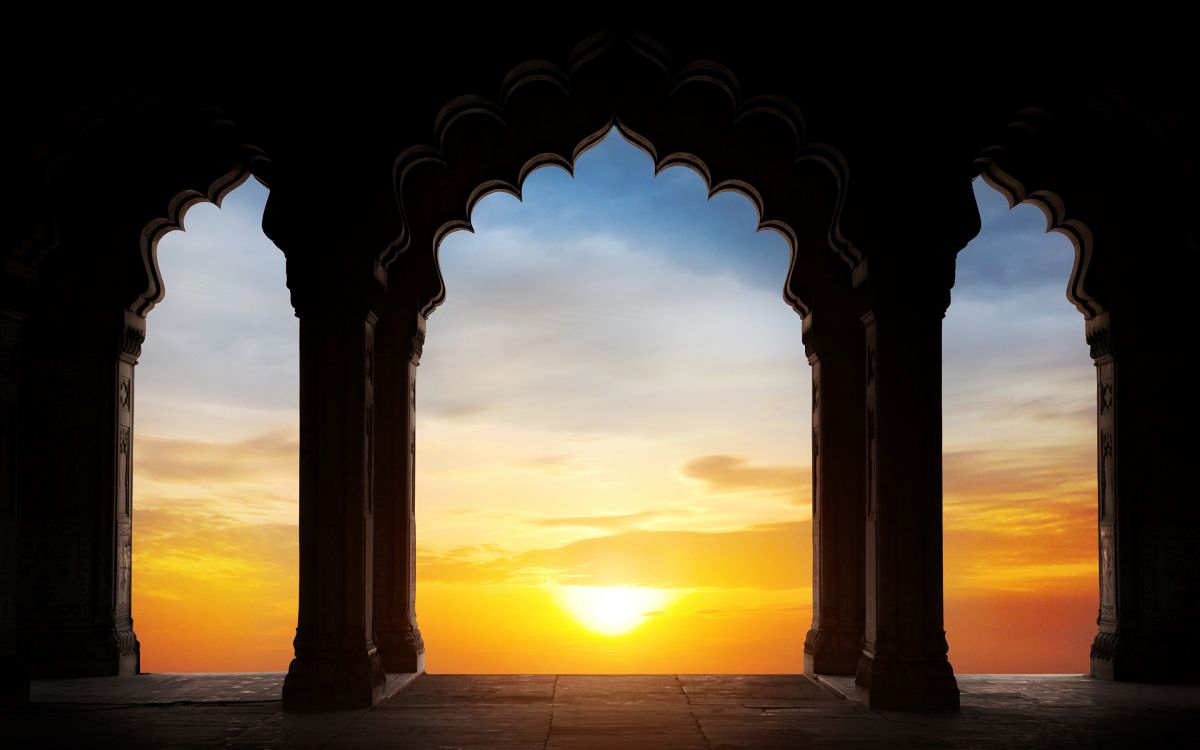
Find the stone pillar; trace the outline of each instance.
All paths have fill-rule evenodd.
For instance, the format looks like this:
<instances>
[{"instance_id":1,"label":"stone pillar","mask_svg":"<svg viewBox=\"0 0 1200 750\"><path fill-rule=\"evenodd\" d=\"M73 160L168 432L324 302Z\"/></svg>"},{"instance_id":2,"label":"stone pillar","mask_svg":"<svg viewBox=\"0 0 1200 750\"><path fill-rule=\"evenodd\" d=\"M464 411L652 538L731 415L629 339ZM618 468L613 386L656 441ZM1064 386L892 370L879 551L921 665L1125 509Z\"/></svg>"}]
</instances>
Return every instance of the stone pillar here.
<instances>
[{"instance_id":1,"label":"stone pillar","mask_svg":"<svg viewBox=\"0 0 1200 750\"><path fill-rule=\"evenodd\" d=\"M1197 683L1200 678L1200 654L1195 645L1200 636L1200 512L1196 504L1192 462L1196 442L1187 431L1191 423L1187 393L1191 385L1188 371L1178 361L1178 342L1187 339L1189 316L1164 311L1154 295L1161 287L1147 283L1141 286L1149 296L1088 319L1086 329L1097 376L1097 450L1099 541L1099 595L1098 632L1091 647L1090 672L1094 677L1113 680Z\"/></svg>"},{"instance_id":2,"label":"stone pillar","mask_svg":"<svg viewBox=\"0 0 1200 750\"><path fill-rule=\"evenodd\" d=\"M20 357L20 330L23 314L4 307L0 312L0 705L28 702L29 685L17 641L17 492L19 375Z\"/></svg>"},{"instance_id":3,"label":"stone pillar","mask_svg":"<svg viewBox=\"0 0 1200 750\"><path fill-rule=\"evenodd\" d=\"M386 672L422 672L424 668L424 644L416 621L415 600L415 546L415 427L416 375L425 335L425 318L416 305L400 302L397 295L389 295L389 301L380 323L377 338L377 454L375 512L375 569L374 614L375 639Z\"/></svg>"},{"instance_id":4,"label":"stone pillar","mask_svg":"<svg viewBox=\"0 0 1200 750\"><path fill-rule=\"evenodd\" d=\"M131 612L132 508L132 435L134 411L134 369L145 334L145 319L115 306L107 308L82 302L69 309L63 304L31 321L31 336L25 337L21 416L24 439L21 446L18 626L20 645L33 677L127 675L139 672L139 644L133 630Z\"/></svg>"},{"instance_id":5,"label":"stone pillar","mask_svg":"<svg viewBox=\"0 0 1200 750\"><path fill-rule=\"evenodd\" d=\"M862 324L849 310L836 310L831 307L808 313L804 320L803 337L812 373L813 620L805 642L805 672L809 674L854 675L862 650L865 608L864 589L865 458L864 447L864 333Z\"/></svg>"},{"instance_id":6,"label":"stone pillar","mask_svg":"<svg viewBox=\"0 0 1200 750\"><path fill-rule=\"evenodd\" d=\"M949 283L937 288L925 277L944 278L945 274L908 269L868 275L865 262L856 272L856 281L864 290L866 429L866 609L864 647L855 675L858 700L874 708L921 710L957 710L959 703L958 687L948 660L943 620L941 442L941 324L949 299ZM949 260L952 281L953 256Z\"/></svg>"},{"instance_id":7,"label":"stone pillar","mask_svg":"<svg viewBox=\"0 0 1200 750\"><path fill-rule=\"evenodd\" d=\"M1117 680L1124 675L1126 664L1118 657L1116 645L1120 623L1117 616L1118 606L1119 575L1117 533L1118 489L1116 470L1116 363L1113 353L1109 315L1105 313L1087 322L1087 337L1097 374L1097 471L1099 538L1099 608L1097 622L1099 629L1091 647L1090 672L1092 676ZM1131 590L1127 607L1133 604Z\"/></svg>"},{"instance_id":8,"label":"stone pillar","mask_svg":"<svg viewBox=\"0 0 1200 750\"><path fill-rule=\"evenodd\" d=\"M307 288L297 293L298 282L289 264L289 282L300 323L300 585L295 655L282 688L285 708L333 708L368 707L383 699L386 676L372 636L373 574L374 389L376 314L370 301L373 281L348 290L335 279L306 279Z\"/></svg>"}]
</instances>

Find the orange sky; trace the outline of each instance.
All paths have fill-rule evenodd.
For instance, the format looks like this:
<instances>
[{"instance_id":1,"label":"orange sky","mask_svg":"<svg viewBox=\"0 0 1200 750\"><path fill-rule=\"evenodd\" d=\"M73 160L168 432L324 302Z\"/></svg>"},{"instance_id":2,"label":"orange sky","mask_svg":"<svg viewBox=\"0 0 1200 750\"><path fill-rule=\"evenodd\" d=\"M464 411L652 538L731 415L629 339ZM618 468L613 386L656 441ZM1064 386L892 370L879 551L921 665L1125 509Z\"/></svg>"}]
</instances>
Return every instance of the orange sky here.
<instances>
[{"instance_id":1,"label":"orange sky","mask_svg":"<svg viewBox=\"0 0 1200 750\"><path fill-rule=\"evenodd\" d=\"M779 298L787 250L777 235L753 233L753 209L737 195L706 200L698 177L674 168L652 181L649 159L613 139L580 160L576 180L544 169L529 179L524 203L492 195L476 210L476 235L455 234L442 247L449 301L433 315L419 376L418 611L430 672L799 672L811 610L809 374L800 343L800 320ZM224 211L201 205L188 214L188 232L169 235L159 247L169 297L152 315L139 375L135 464L134 615L145 671L279 671L291 658L297 583L295 325L282 281L283 258L256 229L266 191L254 183L228 197ZM1093 382L1079 315L1062 299L1071 253L1063 238L1045 235L1036 210L1008 212L998 195L979 189L985 232L960 258L959 281L945 327L945 592L950 659L957 672L1084 672L1095 624L1096 588ZM620 635L600 633L576 605L597 588L630 587L647 595L633 628ZM1030 246L1052 258L1058 278L1039 286L1006 272L1004 248ZM726 235L738 242L732 264L721 256ZM607 197L611 216L586 214Z\"/></svg>"}]
</instances>

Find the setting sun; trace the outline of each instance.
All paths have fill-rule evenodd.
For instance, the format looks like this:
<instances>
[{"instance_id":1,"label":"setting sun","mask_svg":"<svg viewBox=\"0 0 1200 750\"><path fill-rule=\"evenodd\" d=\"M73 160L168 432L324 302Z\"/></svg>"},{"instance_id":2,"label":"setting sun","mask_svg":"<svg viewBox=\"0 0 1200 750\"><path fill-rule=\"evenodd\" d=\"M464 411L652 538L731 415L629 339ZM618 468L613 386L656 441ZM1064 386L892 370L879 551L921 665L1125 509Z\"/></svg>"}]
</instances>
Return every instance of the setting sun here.
<instances>
[{"instance_id":1,"label":"setting sun","mask_svg":"<svg viewBox=\"0 0 1200 750\"><path fill-rule=\"evenodd\" d=\"M594 632L610 636L620 636L636 628L676 597L670 592L652 588L589 586L559 586L556 592L560 605L585 627Z\"/></svg>"}]
</instances>

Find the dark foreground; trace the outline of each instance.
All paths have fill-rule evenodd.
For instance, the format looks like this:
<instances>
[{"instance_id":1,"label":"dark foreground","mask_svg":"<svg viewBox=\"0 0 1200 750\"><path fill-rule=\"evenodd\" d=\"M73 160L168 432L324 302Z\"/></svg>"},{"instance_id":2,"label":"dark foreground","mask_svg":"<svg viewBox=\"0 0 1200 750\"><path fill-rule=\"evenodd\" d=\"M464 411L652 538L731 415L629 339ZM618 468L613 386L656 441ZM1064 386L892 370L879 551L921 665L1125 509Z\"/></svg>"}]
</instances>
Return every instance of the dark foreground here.
<instances>
[{"instance_id":1,"label":"dark foreground","mask_svg":"<svg viewBox=\"0 0 1200 750\"><path fill-rule=\"evenodd\" d=\"M821 687L801 676L695 675L584 676L580 675L423 675L374 710L303 713L284 712L279 701L281 674L201 674L37 681L31 706L0 710L0 747L243 748L601 748L667 750L737 748L936 748L1191 747L1200 735L1200 687L1111 683L1073 676L959 676L963 710L953 715L874 711L836 695L837 682Z\"/></svg>"}]
</instances>

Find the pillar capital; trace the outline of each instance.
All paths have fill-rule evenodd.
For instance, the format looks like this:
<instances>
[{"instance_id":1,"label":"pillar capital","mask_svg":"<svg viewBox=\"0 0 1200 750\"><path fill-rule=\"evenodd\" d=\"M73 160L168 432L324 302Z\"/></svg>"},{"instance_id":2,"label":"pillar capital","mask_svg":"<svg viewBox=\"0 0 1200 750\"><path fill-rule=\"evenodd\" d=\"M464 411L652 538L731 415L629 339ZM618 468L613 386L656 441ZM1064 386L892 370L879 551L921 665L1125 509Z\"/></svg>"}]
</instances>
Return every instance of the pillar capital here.
<instances>
[{"instance_id":1,"label":"pillar capital","mask_svg":"<svg viewBox=\"0 0 1200 750\"><path fill-rule=\"evenodd\" d=\"M802 318L802 340L809 363L813 364L820 359L823 354L831 354L838 351L852 350L860 344L863 326L853 306L849 304L834 305L828 304L818 307L814 307ZM856 357L861 352L855 352Z\"/></svg>"},{"instance_id":2,"label":"pillar capital","mask_svg":"<svg viewBox=\"0 0 1200 750\"><path fill-rule=\"evenodd\" d=\"M295 314L299 318L326 316L366 318L369 314L377 319L382 300L386 293L387 281L385 272L378 265L362 258L349 257L341 258L332 255L326 258L299 257L289 256L287 262L287 281Z\"/></svg>"},{"instance_id":3,"label":"pillar capital","mask_svg":"<svg viewBox=\"0 0 1200 750\"><path fill-rule=\"evenodd\" d=\"M895 314L912 319L921 318L941 320L949 307L955 278L956 254L942 254L918 258L906 263L903 258L889 257L866 258L853 269L852 280L858 296L861 317L865 320L868 315Z\"/></svg>"},{"instance_id":4,"label":"pillar capital","mask_svg":"<svg viewBox=\"0 0 1200 750\"><path fill-rule=\"evenodd\" d=\"M1110 316L1109 312L1103 312L1085 321L1085 333L1086 339L1092 359L1098 361L1103 358L1112 356L1114 352L1114 337L1112 331Z\"/></svg>"}]
</instances>

